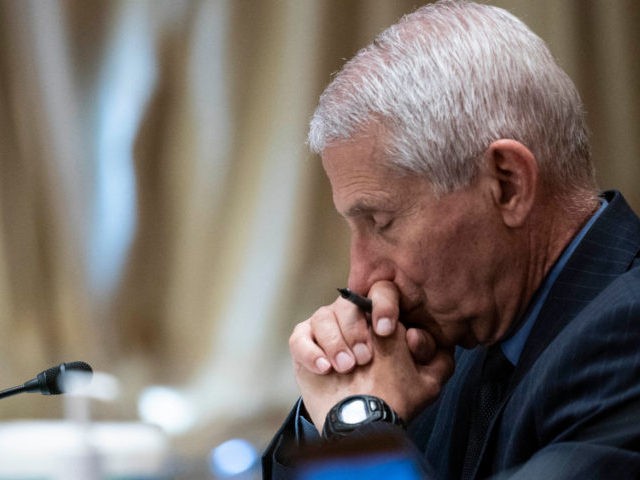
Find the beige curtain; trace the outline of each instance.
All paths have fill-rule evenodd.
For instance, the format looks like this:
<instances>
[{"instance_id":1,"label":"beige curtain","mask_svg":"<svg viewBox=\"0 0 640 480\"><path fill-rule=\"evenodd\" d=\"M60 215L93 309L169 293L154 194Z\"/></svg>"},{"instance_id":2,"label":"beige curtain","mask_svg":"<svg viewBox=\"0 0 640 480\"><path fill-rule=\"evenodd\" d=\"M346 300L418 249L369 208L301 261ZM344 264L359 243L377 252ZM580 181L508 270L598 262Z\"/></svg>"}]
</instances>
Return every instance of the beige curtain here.
<instances>
[{"instance_id":1,"label":"beige curtain","mask_svg":"<svg viewBox=\"0 0 640 480\"><path fill-rule=\"evenodd\" d=\"M306 153L305 127L321 89L341 63L387 25L416 6L414 0L239 0L173 1L0 0L0 380L7 386L22 382L50 364L78 358L121 379L123 395L114 403L95 406L97 418L135 420L138 395L150 384L172 385L191 407L197 425L175 439L197 453L230 436L245 436L262 447L296 396L287 349L287 337L293 325L335 297L335 288L344 284L347 270L347 232L332 210L330 195L318 161ZM640 148L639 39L640 5L636 0L503 0L495 3L512 10L544 38L582 91L588 109L600 181L604 188L618 187L640 211ZM1 419L61 416L61 403L55 399L31 396L20 401L4 400Z\"/></svg>"}]
</instances>

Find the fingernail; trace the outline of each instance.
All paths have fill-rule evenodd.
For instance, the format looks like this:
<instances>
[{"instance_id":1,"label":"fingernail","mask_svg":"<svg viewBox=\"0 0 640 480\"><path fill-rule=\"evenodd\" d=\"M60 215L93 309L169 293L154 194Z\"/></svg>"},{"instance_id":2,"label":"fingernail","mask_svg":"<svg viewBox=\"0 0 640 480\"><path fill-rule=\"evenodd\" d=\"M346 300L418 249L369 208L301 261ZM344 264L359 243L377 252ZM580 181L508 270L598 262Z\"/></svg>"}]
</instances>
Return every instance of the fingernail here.
<instances>
[{"instance_id":1,"label":"fingernail","mask_svg":"<svg viewBox=\"0 0 640 480\"><path fill-rule=\"evenodd\" d=\"M388 335L392 333L392 324L390 319L385 317L386 318L380 318L377 323L376 327L376 331L379 335L384 336Z\"/></svg>"},{"instance_id":2,"label":"fingernail","mask_svg":"<svg viewBox=\"0 0 640 480\"><path fill-rule=\"evenodd\" d=\"M353 346L352 350L356 358L357 364L362 365L367 364L372 358L371 352L365 343L358 343Z\"/></svg>"},{"instance_id":3,"label":"fingernail","mask_svg":"<svg viewBox=\"0 0 640 480\"><path fill-rule=\"evenodd\" d=\"M352 356L348 355L346 352L342 351L336 355L336 363L340 371L344 371L348 370L354 366L355 362Z\"/></svg>"},{"instance_id":4,"label":"fingernail","mask_svg":"<svg viewBox=\"0 0 640 480\"><path fill-rule=\"evenodd\" d=\"M331 364L330 363L327 359L323 357L319 357L315 362L315 364L317 368L322 374L331 368Z\"/></svg>"}]
</instances>

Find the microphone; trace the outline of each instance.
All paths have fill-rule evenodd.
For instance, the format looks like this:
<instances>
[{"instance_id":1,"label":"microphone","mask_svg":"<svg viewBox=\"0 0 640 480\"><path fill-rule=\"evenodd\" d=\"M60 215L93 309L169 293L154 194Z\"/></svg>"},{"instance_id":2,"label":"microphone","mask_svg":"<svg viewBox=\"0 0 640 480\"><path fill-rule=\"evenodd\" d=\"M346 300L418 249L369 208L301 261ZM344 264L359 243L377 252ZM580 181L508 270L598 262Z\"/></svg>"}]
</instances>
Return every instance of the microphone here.
<instances>
[{"instance_id":1,"label":"microphone","mask_svg":"<svg viewBox=\"0 0 640 480\"><path fill-rule=\"evenodd\" d=\"M30 393L36 392L46 395L55 395L65 393L77 388L88 384L92 378L93 372L91 366L82 361L75 361L57 365L41 372L34 378L26 382L22 385L12 387L0 392L0 399L25 392Z\"/></svg>"}]
</instances>

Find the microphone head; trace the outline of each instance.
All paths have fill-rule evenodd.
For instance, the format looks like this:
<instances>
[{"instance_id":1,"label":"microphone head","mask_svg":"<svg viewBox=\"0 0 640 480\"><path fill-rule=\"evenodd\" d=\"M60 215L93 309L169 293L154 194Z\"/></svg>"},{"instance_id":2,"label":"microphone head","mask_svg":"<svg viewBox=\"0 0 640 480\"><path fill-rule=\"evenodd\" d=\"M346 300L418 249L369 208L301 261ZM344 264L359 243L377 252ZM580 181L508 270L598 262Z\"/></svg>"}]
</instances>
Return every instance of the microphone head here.
<instances>
[{"instance_id":1,"label":"microphone head","mask_svg":"<svg viewBox=\"0 0 640 480\"><path fill-rule=\"evenodd\" d=\"M90 365L82 361L75 361L61 364L50 368L38 374L36 378L39 392L45 395L55 395L71 391L79 387L87 385L90 381L92 377L93 371Z\"/></svg>"}]
</instances>

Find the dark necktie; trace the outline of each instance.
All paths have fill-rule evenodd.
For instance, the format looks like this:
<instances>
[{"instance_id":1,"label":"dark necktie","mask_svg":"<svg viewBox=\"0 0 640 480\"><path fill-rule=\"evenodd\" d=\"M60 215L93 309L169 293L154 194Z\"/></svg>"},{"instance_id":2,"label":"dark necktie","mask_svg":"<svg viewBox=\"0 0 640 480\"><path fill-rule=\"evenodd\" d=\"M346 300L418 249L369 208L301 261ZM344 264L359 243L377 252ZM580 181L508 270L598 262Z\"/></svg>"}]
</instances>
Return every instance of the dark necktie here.
<instances>
[{"instance_id":1,"label":"dark necktie","mask_svg":"<svg viewBox=\"0 0 640 480\"><path fill-rule=\"evenodd\" d=\"M470 480L474 478L476 473L476 468L490 423L494 416L506 392L508 382L514 367L504 355L499 345L494 345L488 349L484 361L479 384L474 396L470 416L469 433L461 476L462 480Z\"/></svg>"}]
</instances>

